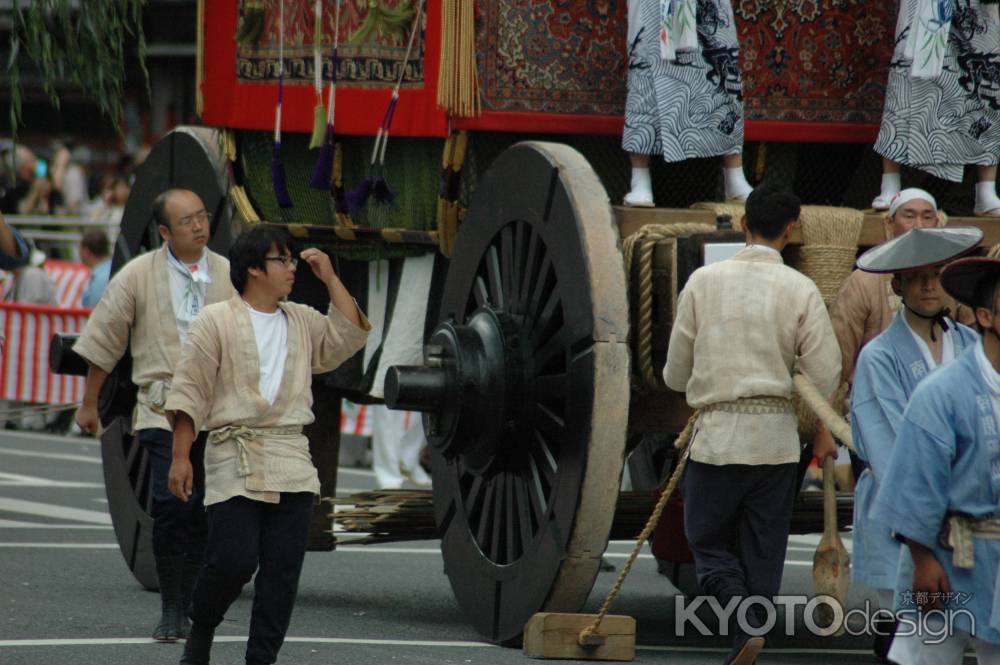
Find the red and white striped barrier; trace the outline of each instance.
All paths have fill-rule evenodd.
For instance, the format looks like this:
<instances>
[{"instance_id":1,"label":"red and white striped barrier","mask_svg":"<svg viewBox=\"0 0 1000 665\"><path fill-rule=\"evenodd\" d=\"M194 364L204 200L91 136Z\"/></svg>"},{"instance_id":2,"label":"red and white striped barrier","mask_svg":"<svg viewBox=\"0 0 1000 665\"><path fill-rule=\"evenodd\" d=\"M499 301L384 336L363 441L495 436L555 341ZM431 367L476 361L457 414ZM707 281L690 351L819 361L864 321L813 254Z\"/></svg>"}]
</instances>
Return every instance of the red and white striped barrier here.
<instances>
[{"instance_id":1,"label":"red and white striped barrier","mask_svg":"<svg viewBox=\"0 0 1000 665\"><path fill-rule=\"evenodd\" d=\"M53 335L62 332L81 332L90 313L89 309L8 303L0 303L0 330L3 334L4 341L0 357L0 399L49 404L66 404L80 401L83 396L84 378L52 374L49 365L49 345Z\"/></svg>"},{"instance_id":2,"label":"red and white striped barrier","mask_svg":"<svg viewBox=\"0 0 1000 665\"><path fill-rule=\"evenodd\" d=\"M342 434L348 434L360 436L371 436L372 430L372 425L371 410L367 405L361 404L356 404L347 400L342 400L341 425L340 430Z\"/></svg>"},{"instance_id":3,"label":"red and white striped barrier","mask_svg":"<svg viewBox=\"0 0 1000 665\"><path fill-rule=\"evenodd\" d=\"M62 332L81 332L91 311L80 307L83 291L90 276L90 269L82 263L57 260L46 260L43 267L56 284L59 306L0 303L0 328L4 341L0 351L0 399L34 403L63 404L78 402L83 398L84 378L52 374L49 365L49 345L53 335Z\"/></svg>"},{"instance_id":4,"label":"red and white striped barrier","mask_svg":"<svg viewBox=\"0 0 1000 665\"><path fill-rule=\"evenodd\" d=\"M82 299L83 293L91 274L90 268L81 263L58 260L46 260L43 265L44 269L56 284L58 296L59 307L78 308L82 307Z\"/></svg>"}]
</instances>

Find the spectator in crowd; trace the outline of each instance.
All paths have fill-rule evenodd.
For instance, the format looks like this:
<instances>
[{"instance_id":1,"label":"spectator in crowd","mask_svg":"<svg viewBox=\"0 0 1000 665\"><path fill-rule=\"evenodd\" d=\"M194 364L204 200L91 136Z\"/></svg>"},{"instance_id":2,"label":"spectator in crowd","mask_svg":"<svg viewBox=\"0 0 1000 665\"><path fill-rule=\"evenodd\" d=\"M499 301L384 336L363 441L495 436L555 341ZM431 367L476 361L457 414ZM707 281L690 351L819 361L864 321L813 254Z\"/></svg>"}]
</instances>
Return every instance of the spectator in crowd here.
<instances>
[{"instance_id":1,"label":"spectator in crowd","mask_svg":"<svg viewBox=\"0 0 1000 665\"><path fill-rule=\"evenodd\" d=\"M110 278L111 262L108 237L102 229L90 229L84 233L81 240L80 251L81 261L91 269L91 275L82 295L82 306L86 308L93 308L97 303L106 288Z\"/></svg>"},{"instance_id":2,"label":"spectator in crowd","mask_svg":"<svg viewBox=\"0 0 1000 665\"><path fill-rule=\"evenodd\" d=\"M6 301L25 304L49 305L58 306L58 292L55 283L42 266L46 257L44 253L31 246L28 264L16 267L13 271L14 278L13 285L7 294Z\"/></svg>"},{"instance_id":3,"label":"spectator in crowd","mask_svg":"<svg viewBox=\"0 0 1000 665\"><path fill-rule=\"evenodd\" d=\"M7 270L12 270L27 262L29 254L29 248L23 236L15 229L7 224L1 212L0 215L0 269Z\"/></svg>"},{"instance_id":4,"label":"spectator in crowd","mask_svg":"<svg viewBox=\"0 0 1000 665\"><path fill-rule=\"evenodd\" d=\"M26 196L18 202L18 213L24 215L47 215L62 214L65 210L63 206L62 194L54 187L51 178L47 175L35 177Z\"/></svg>"},{"instance_id":5,"label":"spectator in crowd","mask_svg":"<svg viewBox=\"0 0 1000 665\"><path fill-rule=\"evenodd\" d=\"M104 222L110 227L119 227L125 206L130 194L130 187L127 180L119 174L115 176L107 176L101 187L100 198L89 214L90 220Z\"/></svg>"},{"instance_id":6,"label":"spectator in crowd","mask_svg":"<svg viewBox=\"0 0 1000 665\"><path fill-rule=\"evenodd\" d=\"M9 214L19 214L19 203L27 197L34 184L38 162L37 158L31 150L21 144L15 148L14 160L15 182L13 187L8 186L9 183L3 183L4 190L0 196L0 213Z\"/></svg>"},{"instance_id":7,"label":"spectator in crowd","mask_svg":"<svg viewBox=\"0 0 1000 665\"><path fill-rule=\"evenodd\" d=\"M83 210L88 201L88 178L86 170L81 163L89 161L89 150L84 146L73 149L67 145L56 143L51 172L52 183L55 189L61 194L63 208L67 214L80 214Z\"/></svg>"}]
</instances>

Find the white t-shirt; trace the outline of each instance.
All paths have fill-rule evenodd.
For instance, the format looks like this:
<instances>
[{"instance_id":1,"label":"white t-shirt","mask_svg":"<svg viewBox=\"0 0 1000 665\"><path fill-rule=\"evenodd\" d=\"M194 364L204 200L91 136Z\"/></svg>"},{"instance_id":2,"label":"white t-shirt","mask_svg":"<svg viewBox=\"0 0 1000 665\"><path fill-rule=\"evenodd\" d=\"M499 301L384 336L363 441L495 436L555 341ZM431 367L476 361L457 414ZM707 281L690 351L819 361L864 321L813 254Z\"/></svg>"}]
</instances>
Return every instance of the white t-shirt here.
<instances>
[{"instance_id":1,"label":"white t-shirt","mask_svg":"<svg viewBox=\"0 0 1000 665\"><path fill-rule=\"evenodd\" d=\"M287 355L287 342L288 326L286 314L279 307L274 313L265 313L257 311L247 304L253 328L259 359L260 374L258 388L259 392L270 404L274 404L278 396Z\"/></svg>"}]
</instances>

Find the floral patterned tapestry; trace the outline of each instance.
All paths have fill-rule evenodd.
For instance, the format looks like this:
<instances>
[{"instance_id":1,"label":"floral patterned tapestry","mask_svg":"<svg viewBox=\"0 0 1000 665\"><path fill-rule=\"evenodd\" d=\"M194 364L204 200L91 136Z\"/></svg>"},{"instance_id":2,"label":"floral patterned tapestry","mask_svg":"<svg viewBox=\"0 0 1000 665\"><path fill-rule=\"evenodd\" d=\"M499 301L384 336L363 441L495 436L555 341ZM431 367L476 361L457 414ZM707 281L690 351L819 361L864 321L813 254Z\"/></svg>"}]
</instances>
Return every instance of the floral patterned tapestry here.
<instances>
[{"instance_id":1,"label":"floral patterned tapestry","mask_svg":"<svg viewBox=\"0 0 1000 665\"><path fill-rule=\"evenodd\" d=\"M788 138L791 130L798 140L812 137L827 140L872 140L881 113L889 59L892 51L897 5L896 0L733 0L740 38L748 138ZM541 122L549 127L567 121L575 131L613 133L621 129L627 67L625 39L627 0L486 0L477 3L477 40L484 118L469 125L529 131ZM702 12L718 0L698 0ZM559 121L547 114L574 116Z\"/></svg>"}]
</instances>

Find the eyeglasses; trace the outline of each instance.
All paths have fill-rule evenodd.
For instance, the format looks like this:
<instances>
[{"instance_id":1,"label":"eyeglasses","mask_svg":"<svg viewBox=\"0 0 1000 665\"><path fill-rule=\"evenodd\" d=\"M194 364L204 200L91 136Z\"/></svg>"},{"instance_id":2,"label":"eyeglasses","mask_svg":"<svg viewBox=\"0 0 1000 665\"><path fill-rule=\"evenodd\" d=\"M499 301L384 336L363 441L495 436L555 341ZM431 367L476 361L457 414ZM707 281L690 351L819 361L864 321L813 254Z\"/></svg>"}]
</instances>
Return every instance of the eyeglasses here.
<instances>
[{"instance_id":1,"label":"eyeglasses","mask_svg":"<svg viewBox=\"0 0 1000 665\"><path fill-rule=\"evenodd\" d=\"M202 210L180 218L177 221L177 227L185 227L189 226L196 221L203 225L207 225L211 217L211 213L203 208Z\"/></svg>"},{"instance_id":2,"label":"eyeglasses","mask_svg":"<svg viewBox=\"0 0 1000 665\"><path fill-rule=\"evenodd\" d=\"M283 256L269 257L263 257L267 261L277 261L287 268L288 266L293 268L297 266L299 259L288 255L281 255Z\"/></svg>"}]
</instances>

